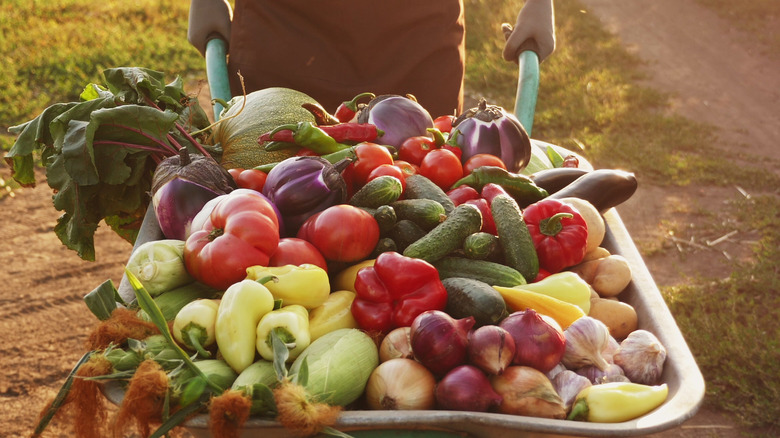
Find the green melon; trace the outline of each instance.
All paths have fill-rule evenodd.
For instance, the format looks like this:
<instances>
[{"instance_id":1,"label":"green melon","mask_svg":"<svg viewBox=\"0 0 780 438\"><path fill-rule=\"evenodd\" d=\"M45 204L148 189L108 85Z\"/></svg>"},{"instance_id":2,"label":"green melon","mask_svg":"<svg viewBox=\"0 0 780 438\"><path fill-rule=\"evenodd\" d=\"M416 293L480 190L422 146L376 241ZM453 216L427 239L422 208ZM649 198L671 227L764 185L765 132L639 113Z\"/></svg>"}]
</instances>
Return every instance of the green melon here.
<instances>
[{"instance_id":1,"label":"green melon","mask_svg":"<svg viewBox=\"0 0 780 438\"><path fill-rule=\"evenodd\" d=\"M280 161L295 154L297 148L293 148L270 152L263 149L264 144L257 143L260 135L281 125L303 121L315 122L314 116L300 105L307 103L317 103L314 99L304 93L292 89L280 87L272 87L255 91L246 95L246 104L242 107L244 96L237 96L230 100L220 116L221 121L214 129L214 144L220 144L223 150L221 163L224 168L251 168L260 165Z\"/></svg>"}]
</instances>

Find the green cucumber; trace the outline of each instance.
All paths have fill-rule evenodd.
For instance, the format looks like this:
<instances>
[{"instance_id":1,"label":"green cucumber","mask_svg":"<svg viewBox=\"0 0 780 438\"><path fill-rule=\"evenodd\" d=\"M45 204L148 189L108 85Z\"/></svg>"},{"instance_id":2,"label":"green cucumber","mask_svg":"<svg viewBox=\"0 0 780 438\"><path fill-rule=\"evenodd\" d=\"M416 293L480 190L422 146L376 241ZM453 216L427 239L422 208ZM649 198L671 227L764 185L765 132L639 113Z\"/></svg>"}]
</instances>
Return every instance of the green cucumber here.
<instances>
[{"instance_id":1,"label":"green cucumber","mask_svg":"<svg viewBox=\"0 0 780 438\"><path fill-rule=\"evenodd\" d=\"M481 231L467 236L463 243L463 251L466 257L473 259L484 260L492 257L496 252L500 251L499 238L491 233Z\"/></svg>"},{"instance_id":2,"label":"green cucumber","mask_svg":"<svg viewBox=\"0 0 780 438\"><path fill-rule=\"evenodd\" d=\"M439 202L444 208L445 214L449 215L455 208L453 201L447 196L446 192L429 179L419 174L414 174L406 177L406 187L404 193L406 199L431 199Z\"/></svg>"},{"instance_id":3,"label":"green cucumber","mask_svg":"<svg viewBox=\"0 0 780 438\"><path fill-rule=\"evenodd\" d=\"M404 219L396 222L387 235L396 243L397 251L403 252L407 246L423 237L427 232L414 222Z\"/></svg>"},{"instance_id":4,"label":"green cucumber","mask_svg":"<svg viewBox=\"0 0 780 438\"><path fill-rule=\"evenodd\" d=\"M503 264L486 260L475 260L462 257L455 257L449 256L432 263L439 272L440 279L456 277L461 277L470 278L484 282L492 286L512 287L518 285L522 285L527 283L525 277L517 270Z\"/></svg>"},{"instance_id":5,"label":"green cucumber","mask_svg":"<svg viewBox=\"0 0 780 438\"><path fill-rule=\"evenodd\" d=\"M407 219L413 221L425 230L430 230L446 219L446 215L445 210L441 203L432 199L418 198L420 199L404 199L393 202L390 206L394 209L398 219Z\"/></svg>"},{"instance_id":6,"label":"green cucumber","mask_svg":"<svg viewBox=\"0 0 780 438\"><path fill-rule=\"evenodd\" d=\"M360 207L377 208L383 205L387 205L399 199L403 190L402 184L398 178L387 175L383 175L369 181L355 193L353 194L348 203L353 206Z\"/></svg>"},{"instance_id":7,"label":"green cucumber","mask_svg":"<svg viewBox=\"0 0 780 438\"><path fill-rule=\"evenodd\" d=\"M529 281L533 281L539 273L539 261L533 241L518 204L513 198L507 195L498 195L491 201L491 211L504 257L505 264L517 270Z\"/></svg>"},{"instance_id":8,"label":"green cucumber","mask_svg":"<svg viewBox=\"0 0 780 438\"><path fill-rule=\"evenodd\" d=\"M380 235L386 235L392 228L396 223L398 219L394 208L389 205L381 205L374 210L372 214L374 218L377 222L379 226L380 231Z\"/></svg>"},{"instance_id":9,"label":"green cucumber","mask_svg":"<svg viewBox=\"0 0 780 438\"><path fill-rule=\"evenodd\" d=\"M441 280L447 292L448 296L445 312L454 318L460 319L472 316L475 320L475 327L497 324L509 314L505 302L500 293L489 284L475 279L459 277L454 277Z\"/></svg>"},{"instance_id":10,"label":"green cucumber","mask_svg":"<svg viewBox=\"0 0 780 438\"><path fill-rule=\"evenodd\" d=\"M445 220L430 231L424 236L411 244L404 249L403 255L432 262L442 258L456 250L462 247L463 241L467 236L480 230L482 223L482 216L477 207L469 204L462 204L453 210Z\"/></svg>"},{"instance_id":11,"label":"green cucumber","mask_svg":"<svg viewBox=\"0 0 780 438\"><path fill-rule=\"evenodd\" d=\"M372 252L369 258L373 258L374 259L378 257L381 253L389 251L397 251L397 246L394 240L388 237L383 237L385 238L380 238L375 248Z\"/></svg>"}]
</instances>

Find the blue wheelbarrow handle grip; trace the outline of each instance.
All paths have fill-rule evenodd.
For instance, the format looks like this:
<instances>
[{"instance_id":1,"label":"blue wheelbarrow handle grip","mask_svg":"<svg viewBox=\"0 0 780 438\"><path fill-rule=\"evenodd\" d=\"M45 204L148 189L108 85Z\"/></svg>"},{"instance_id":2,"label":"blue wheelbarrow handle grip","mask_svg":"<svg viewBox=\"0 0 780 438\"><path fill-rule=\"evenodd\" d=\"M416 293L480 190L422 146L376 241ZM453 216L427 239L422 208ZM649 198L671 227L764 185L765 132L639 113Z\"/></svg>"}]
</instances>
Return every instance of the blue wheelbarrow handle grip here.
<instances>
[{"instance_id":1,"label":"blue wheelbarrow handle grip","mask_svg":"<svg viewBox=\"0 0 780 438\"><path fill-rule=\"evenodd\" d=\"M205 53L206 69L208 82L212 99L220 99L226 102L231 99L231 95L227 65L227 42L220 37L213 37L207 41ZM221 104L215 102L213 106L214 115L214 119L218 120L223 108Z\"/></svg>"},{"instance_id":2,"label":"blue wheelbarrow handle grip","mask_svg":"<svg viewBox=\"0 0 780 438\"><path fill-rule=\"evenodd\" d=\"M527 132L529 136L531 136L539 85L539 59L537 53L532 50L525 50L520 53L518 60L518 82L514 113Z\"/></svg>"}]
</instances>

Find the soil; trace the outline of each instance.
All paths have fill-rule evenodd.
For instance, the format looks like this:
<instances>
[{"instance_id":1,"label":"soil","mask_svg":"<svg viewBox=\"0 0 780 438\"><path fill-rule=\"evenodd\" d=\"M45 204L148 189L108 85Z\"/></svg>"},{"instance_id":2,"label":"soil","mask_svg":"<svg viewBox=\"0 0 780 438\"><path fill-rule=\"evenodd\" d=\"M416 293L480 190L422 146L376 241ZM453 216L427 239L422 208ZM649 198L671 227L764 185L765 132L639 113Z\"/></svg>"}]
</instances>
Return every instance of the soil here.
<instances>
[{"instance_id":1,"label":"soil","mask_svg":"<svg viewBox=\"0 0 780 438\"><path fill-rule=\"evenodd\" d=\"M0 199L0 330L0 423L3 437L30 436L42 408L54 395L84 350L84 341L96 321L82 302L83 296L109 278L118 286L131 246L103 225L95 233L96 262L86 262L61 244L52 230L60 213L51 205L51 192L41 171L35 189L18 189ZM596 15L631 50L647 62L648 85L672 94L673 110L692 119L720 127L718 144L712 145L714 154L720 148L739 148L743 153L780 159L780 150L774 142L780 132L777 116L780 112L780 63L776 57L767 56L752 40L691 0L657 0L650 2L611 0L583 0L584 12ZM636 195L617 208L659 287L681 284L693 276L716 277L729 275L733 260L750 257L749 235L730 236L711 246L705 243L723 236L697 235L698 225L712 219L701 211L714 211L726 202L745 194L737 187L690 186L671 190L641 183ZM703 404L694 417L679 427L656 436L683 437L735 437L752 432L739 426L730 416ZM54 424L44 436L72 436L70 432ZM684 230L686 235L670 235L670 229ZM6 179L11 172L4 164L0 171Z\"/></svg>"}]
</instances>

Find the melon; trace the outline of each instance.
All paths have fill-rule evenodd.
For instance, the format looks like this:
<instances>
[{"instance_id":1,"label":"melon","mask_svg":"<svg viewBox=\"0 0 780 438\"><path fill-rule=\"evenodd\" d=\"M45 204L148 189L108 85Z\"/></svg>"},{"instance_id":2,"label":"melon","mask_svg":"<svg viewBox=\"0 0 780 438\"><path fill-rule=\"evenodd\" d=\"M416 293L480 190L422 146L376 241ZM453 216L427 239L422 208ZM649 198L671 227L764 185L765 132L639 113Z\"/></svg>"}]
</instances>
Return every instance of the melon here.
<instances>
[{"instance_id":1,"label":"melon","mask_svg":"<svg viewBox=\"0 0 780 438\"><path fill-rule=\"evenodd\" d=\"M297 151L296 147L275 151L264 151L264 144L257 143L260 135L281 125L306 121L315 123L315 119L311 112L301 106L305 103L317 103L314 99L304 93L284 87L272 87L251 92L245 96L237 96L231 99L220 115L220 121L214 128L213 137L214 145L219 144L223 150L221 163L224 168L251 168L259 165L277 162L294 155ZM246 105L243 104L246 97Z\"/></svg>"}]
</instances>

